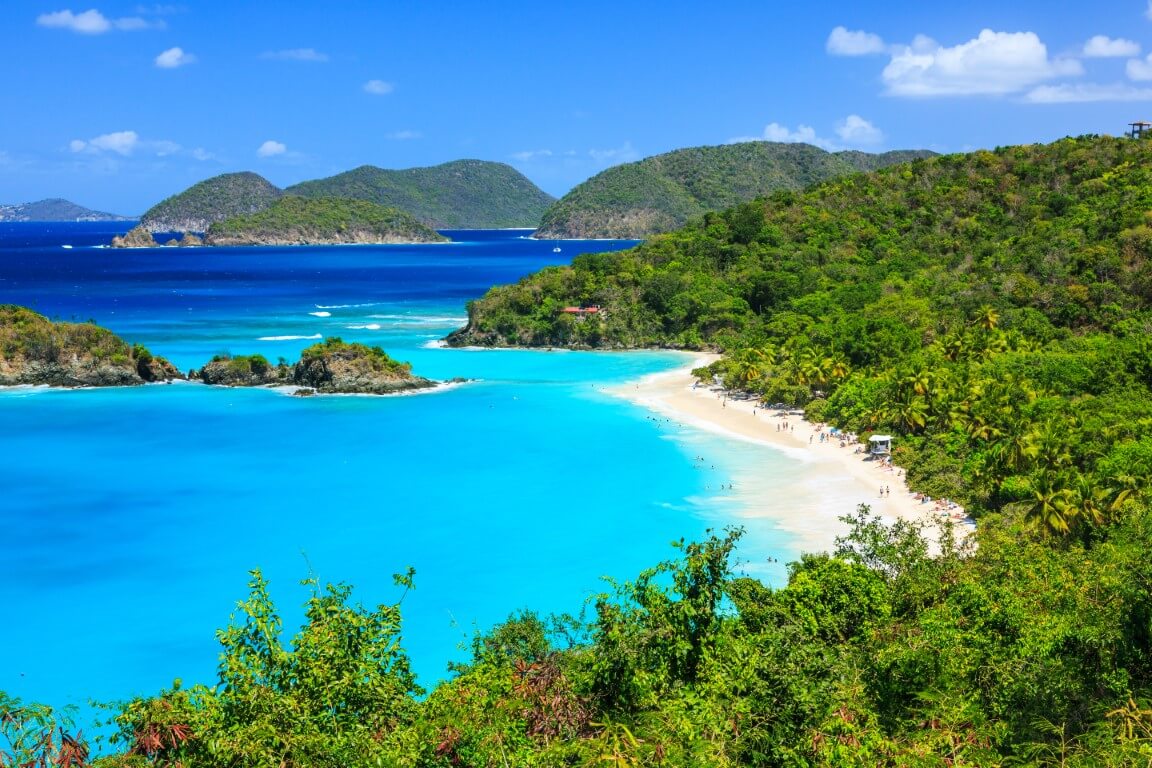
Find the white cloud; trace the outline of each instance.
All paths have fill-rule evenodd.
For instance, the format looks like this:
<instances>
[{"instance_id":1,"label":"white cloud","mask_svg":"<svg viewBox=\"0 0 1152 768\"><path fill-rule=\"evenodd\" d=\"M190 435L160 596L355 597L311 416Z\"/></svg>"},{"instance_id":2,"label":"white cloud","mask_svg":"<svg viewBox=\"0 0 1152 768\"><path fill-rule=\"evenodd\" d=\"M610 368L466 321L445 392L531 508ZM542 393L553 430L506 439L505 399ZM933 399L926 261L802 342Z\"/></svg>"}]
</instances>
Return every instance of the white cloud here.
<instances>
[{"instance_id":1,"label":"white cloud","mask_svg":"<svg viewBox=\"0 0 1152 768\"><path fill-rule=\"evenodd\" d=\"M736 137L728 140L728 143L739 143L755 141L766 141L784 143L807 143L828 150L833 149L833 142L827 139L823 139L817 136L815 129L810 126L801 124L794 130L775 122L767 124L760 136L754 136Z\"/></svg>"},{"instance_id":2,"label":"white cloud","mask_svg":"<svg viewBox=\"0 0 1152 768\"><path fill-rule=\"evenodd\" d=\"M363 90L368 93L375 95L386 95L392 93L394 89L393 84L382 80L374 79L364 83Z\"/></svg>"},{"instance_id":3,"label":"white cloud","mask_svg":"<svg viewBox=\"0 0 1152 768\"><path fill-rule=\"evenodd\" d=\"M190 154L195 159L199 161L206 161L214 159L215 155L201 147L197 147L192 150Z\"/></svg>"},{"instance_id":4,"label":"white cloud","mask_svg":"<svg viewBox=\"0 0 1152 768\"><path fill-rule=\"evenodd\" d=\"M162 15L171 15L185 12L187 9L183 6L171 4L155 4L150 6L142 5L137 5L135 11L140 14L161 16Z\"/></svg>"},{"instance_id":5,"label":"white cloud","mask_svg":"<svg viewBox=\"0 0 1152 768\"><path fill-rule=\"evenodd\" d=\"M884 139L883 132L869 121L858 115L852 114L837 122L835 130L838 140L821 137L812 126L800 124L794 129L776 122L768 123L760 136L740 137L729 139L728 143L738 143L754 141L764 141L784 143L803 143L812 145L828 151L839 151L847 148L866 147L874 147L882 143Z\"/></svg>"},{"instance_id":6,"label":"white cloud","mask_svg":"<svg viewBox=\"0 0 1152 768\"><path fill-rule=\"evenodd\" d=\"M1033 89L1025 96L1025 102L1041 104L1072 103L1152 101L1152 88L1138 88L1124 83L1110 84L1101 84L1084 83L1080 84L1064 84L1040 86Z\"/></svg>"},{"instance_id":7,"label":"white cloud","mask_svg":"<svg viewBox=\"0 0 1152 768\"><path fill-rule=\"evenodd\" d=\"M1133 41L1121 38L1113 39L1103 35L1095 35L1087 41L1082 50L1083 56L1090 58L1101 58L1130 57L1140 55L1140 45Z\"/></svg>"},{"instance_id":8,"label":"white cloud","mask_svg":"<svg viewBox=\"0 0 1152 768\"><path fill-rule=\"evenodd\" d=\"M83 34L102 34L112 29L112 23L97 10L93 9L75 15L70 9L39 15L36 21L38 25L50 28L62 28Z\"/></svg>"},{"instance_id":9,"label":"white cloud","mask_svg":"<svg viewBox=\"0 0 1152 768\"><path fill-rule=\"evenodd\" d=\"M181 145L175 142L167 140L159 140L161 141L151 142L150 149L158 156L162 157L179 153L182 149Z\"/></svg>"},{"instance_id":10,"label":"white cloud","mask_svg":"<svg viewBox=\"0 0 1152 768\"><path fill-rule=\"evenodd\" d=\"M513 159L523 162L529 162L534 160L552 157L554 154L552 150L548 149L541 149L537 150L527 150L513 153L509 156Z\"/></svg>"},{"instance_id":11,"label":"white cloud","mask_svg":"<svg viewBox=\"0 0 1152 768\"><path fill-rule=\"evenodd\" d=\"M880 144L883 140L883 133L870 122L858 115L851 114L837 125L836 132L842 143L851 146L871 146Z\"/></svg>"},{"instance_id":12,"label":"white cloud","mask_svg":"<svg viewBox=\"0 0 1152 768\"><path fill-rule=\"evenodd\" d=\"M1083 74L1083 69L1078 61L1071 59L1051 59L1043 42L1032 32L1006 33L985 29L974 39L953 47L942 47L927 38L918 38L913 45L895 53L881 74L890 95L920 97L954 95L1007 95L1017 93L1056 77Z\"/></svg>"},{"instance_id":13,"label":"white cloud","mask_svg":"<svg viewBox=\"0 0 1152 768\"><path fill-rule=\"evenodd\" d=\"M195 55L185 52L181 47L173 47L159 54L155 59L155 65L160 68L176 68L194 63L198 60Z\"/></svg>"},{"instance_id":14,"label":"white cloud","mask_svg":"<svg viewBox=\"0 0 1152 768\"><path fill-rule=\"evenodd\" d=\"M1127 75L1131 80L1140 81L1147 81L1152 80L1152 54L1142 59L1131 59L1126 64L1126 71Z\"/></svg>"},{"instance_id":15,"label":"white cloud","mask_svg":"<svg viewBox=\"0 0 1152 768\"><path fill-rule=\"evenodd\" d=\"M386 139L395 140L413 140L422 138L422 134L420 132L412 130L401 130L390 133L384 135Z\"/></svg>"},{"instance_id":16,"label":"white cloud","mask_svg":"<svg viewBox=\"0 0 1152 768\"><path fill-rule=\"evenodd\" d=\"M842 26L837 26L830 34L826 42L826 50L830 55L847 56L859 56L886 52L886 46L882 38L877 35L863 31L851 31Z\"/></svg>"},{"instance_id":17,"label":"white cloud","mask_svg":"<svg viewBox=\"0 0 1152 768\"><path fill-rule=\"evenodd\" d=\"M66 29L82 34L97 35L116 29L123 31L136 31L164 25L160 23L151 23L141 17L126 17L109 19L96 9L91 9L80 13L75 13L70 10L65 10L42 14L35 19L37 24L44 27Z\"/></svg>"},{"instance_id":18,"label":"white cloud","mask_svg":"<svg viewBox=\"0 0 1152 768\"><path fill-rule=\"evenodd\" d=\"M138 134L134 131L120 131L101 135L87 140L74 139L69 142L69 149L75 153L86 152L92 154L98 154L104 152L112 152L124 156L130 155L137 146L139 139Z\"/></svg>"},{"instance_id":19,"label":"white cloud","mask_svg":"<svg viewBox=\"0 0 1152 768\"><path fill-rule=\"evenodd\" d=\"M104 155L109 153L127 157L131 155L149 155L160 157L187 155L201 160L211 158L211 154L200 148L187 150L177 142L165 139L151 140L142 139L135 131L128 130L104 134L87 140L74 139L69 142L68 147L71 152L92 155Z\"/></svg>"},{"instance_id":20,"label":"white cloud","mask_svg":"<svg viewBox=\"0 0 1152 768\"><path fill-rule=\"evenodd\" d=\"M118 19L112 22L117 29L124 31L136 31L149 29L164 26L162 22L153 23L138 17L127 17Z\"/></svg>"},{"instance_id":21,"label":"white cloud","mask_svg":"<svg viewBox=\"0 0 1152 768\"><path fill-rule=\"evenodd\" d=\"M597 164L620 164L634 161L640 157L632 146L630 142L626 142L621 147L612 149L592 149L588 150L588 154Z\"/></svg>"},{"instance_id":22,"label":"white cloud","mask_svg":"<svg viewBox=\"0 0 1152 768\"><path fill-rule=\"evenodd\" d=\"M1145 11L1145 17L1152 20L1152 0L1148 0L1147 7Z\"/></svg>"},{"instance_id":23,"label":"white cloud","mask_svg":"<svg viewBox=\"0 0 1152 768\"><path fill-rule=\"evenodd\" d=\"M327 62L329 59L328 55L311 48L299 48L274 51L268 51L261 54L261 59L294 61L309 62Z\"/></svg>"},{"instance_id":24,"label":"white cloud","mask_svg":"<svg viewBox=\"0 0 1152 768\"><path fill-rule=\"evenodd\" d=\"M265 158L286 154L287 150L286 145L280 142L272 140L267 140L257 149L256 153L258 157Z\"/></svg>"}]
</instances>

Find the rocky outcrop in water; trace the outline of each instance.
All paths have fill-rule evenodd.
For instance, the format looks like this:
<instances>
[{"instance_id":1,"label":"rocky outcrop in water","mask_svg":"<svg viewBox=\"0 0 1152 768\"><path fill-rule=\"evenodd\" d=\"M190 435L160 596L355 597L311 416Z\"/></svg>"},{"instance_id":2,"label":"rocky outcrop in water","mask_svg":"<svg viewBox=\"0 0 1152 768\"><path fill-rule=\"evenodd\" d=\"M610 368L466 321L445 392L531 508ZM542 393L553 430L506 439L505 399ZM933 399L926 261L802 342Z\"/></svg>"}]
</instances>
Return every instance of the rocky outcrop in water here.
<instances>
[{"instance_id":1,"label":"rocky outcrop in water","mask_svg":"<svg viewBox=\"0 0 1152 768\"><path fill-rule=\"evenodd\" d=\"M90 323L53 322L29 309L13 305L0 305L0 385L99 386L127 386L185 378L170 362L153 355L142 345L130 345L110 331Z\"/></svg>"},{"instance_id":2,"label":"rocky outcrop in water","mask_svg":"<svg viewBox=\"0 0 1152 768\"><path fill-rule=\"evenodd\" d=\"M299 362L293 365L283 363L273 366L262 355L240 356L218 356L200 369L191 371L189 376L207 384L231 386L297 386L328 394L335 393L388 394L437 386L438 382L412 375L410 364L393 360L379 347L344 342L338 338L330 338L303 351Z\"/></svg>"},{"instance_id":3,"label":"rocky outcrop in water","mask_svg":"<svg viewBox=\"0 0 1152 768\"><path fill-rule=\"evenodd\" d=\"M151 248L159 246L151 232L143 226L137 226L123 236L117 236L113 238L111 245L117 248Z\"/></svg>"}]
</instances>

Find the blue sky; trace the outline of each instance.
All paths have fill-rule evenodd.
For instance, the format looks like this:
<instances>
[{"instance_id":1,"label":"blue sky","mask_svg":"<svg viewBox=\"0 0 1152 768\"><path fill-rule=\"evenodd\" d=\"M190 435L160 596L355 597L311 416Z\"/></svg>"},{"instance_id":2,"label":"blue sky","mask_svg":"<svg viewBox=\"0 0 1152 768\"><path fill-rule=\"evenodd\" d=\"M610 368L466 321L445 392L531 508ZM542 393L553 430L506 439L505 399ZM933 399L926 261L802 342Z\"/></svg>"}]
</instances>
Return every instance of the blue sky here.
<instances>
[{"instance_id":1,"label":"blue sky","mask_svg":"<svg viewBox=\"0 0 1152 768\"><path fill-rule=\"evenodd\" d=\"M845 3L698 2L470 3L366 0L139 3L92 0L95 5L5 0L0 6L0 72L4 73L0 134L0 204L60 196L97 209L132 215L206 177L249 169L282 186L368 164L401 169L469 157L510 163L554 196L612 165L684 147L758 139L805 141L830 149L928 148L943 152L1053 140L1066 135L1121 132L1134 119L1152 119L1152 0L1088 2L867 2Z\"/></svg>"}]
</instances>

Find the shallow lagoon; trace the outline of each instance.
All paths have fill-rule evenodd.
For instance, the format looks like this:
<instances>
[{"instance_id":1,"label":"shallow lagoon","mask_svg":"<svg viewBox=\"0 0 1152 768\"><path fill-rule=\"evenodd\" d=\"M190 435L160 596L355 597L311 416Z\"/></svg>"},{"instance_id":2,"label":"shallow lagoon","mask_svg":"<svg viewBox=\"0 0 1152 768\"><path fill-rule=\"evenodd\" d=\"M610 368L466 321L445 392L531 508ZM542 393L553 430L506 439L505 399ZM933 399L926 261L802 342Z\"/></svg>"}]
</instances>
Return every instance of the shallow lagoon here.
<instances>
[{"instance_id":1,"label":"shallow lagoon","mask_svg":"<svg viewBox=\"0 0 1152 768\"><path fill-rule=\"evenodd\" d=\"M0 302L24 304L50 316L96 320L187 369L222 351L292 359L318 335L379 344L429 378L464 377L475 381L426 395L294 398L274 391L215 389L189 383L82 392L16 388L0 392L0 595L9 629L0 638L0 688L19 696L60 703L152 693L175 679L212 682L217 650L213 634L244 595L248 569L263 568L290 630L299 625L302 578L349 582L366 605L397 598L390 574L415 566L417 588L404 598L405 644L423 683L434 682L477 627L486 628L520 607L573 612L605 585L600 576L623 578L674 554L668 542L732 522L751 525L741 551L749 571L779 580L780 566L766 559L795 557L791 543L766 522L740 520L738 494L718 495L717 486L736 477L787 485L794 468L771 450L731 443L673 424L601 391L604 387L688 363L689 357L673 353L599 353L436 349L434 341L465 321L464 303L487 288L584 251L624 247L623 243L538 243L517 232L453 233L455 245L275 249L171 249L124 252L89 247L109 238L106 225L56 225L41 231L0 228Z\"/></svg>"}]
</instances>

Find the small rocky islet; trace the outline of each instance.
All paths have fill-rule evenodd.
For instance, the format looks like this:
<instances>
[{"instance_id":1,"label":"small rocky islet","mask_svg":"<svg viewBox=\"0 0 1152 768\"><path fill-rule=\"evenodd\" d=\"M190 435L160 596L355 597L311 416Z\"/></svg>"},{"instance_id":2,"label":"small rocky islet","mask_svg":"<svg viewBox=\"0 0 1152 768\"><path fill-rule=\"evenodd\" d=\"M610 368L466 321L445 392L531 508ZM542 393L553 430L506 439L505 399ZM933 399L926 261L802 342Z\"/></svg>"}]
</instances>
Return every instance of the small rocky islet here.
<instances>
[{"instance_id":1,"label":"small rocky islet","mask_svg":"<svg viewBox=\"0 0 1152 768\"><path fill-rule=\"evenodd\" d=\"M300 387L296 394L393 394L436 387L438 382L411 374L411 364L394 360L381 347L345 342L336 336L302 350L300 360L294 364L283 362L273 365L261 355L236 356L219 354L203 367L189 372L189 378L211 385L251 387L278 386Z\"/></svg>"}]
</instances>

